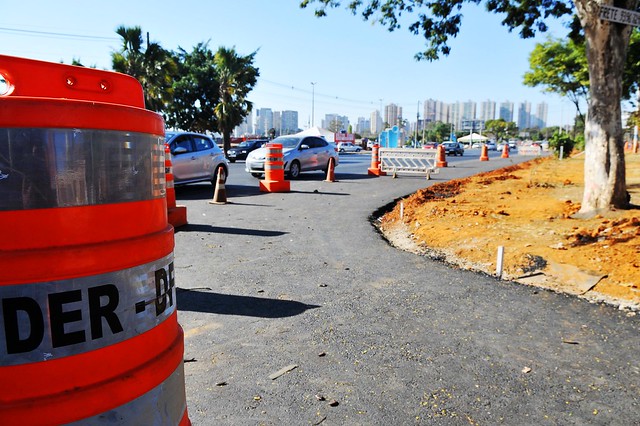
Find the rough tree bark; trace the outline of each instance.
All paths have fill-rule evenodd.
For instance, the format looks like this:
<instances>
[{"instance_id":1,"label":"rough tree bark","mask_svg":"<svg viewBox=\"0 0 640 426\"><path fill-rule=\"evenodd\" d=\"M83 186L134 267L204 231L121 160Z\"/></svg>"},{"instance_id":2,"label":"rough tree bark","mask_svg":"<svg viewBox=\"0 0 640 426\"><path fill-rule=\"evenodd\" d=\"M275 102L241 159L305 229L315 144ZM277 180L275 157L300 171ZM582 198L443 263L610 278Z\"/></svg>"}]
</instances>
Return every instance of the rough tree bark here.
<instances>
[{"instance_id":1,"label":"rough tree bark","mask_svg":"<svg viewBox=\"0 0 640 426\"><path fill-rule=\"evenodd\" d=\"M600 2L587 0L574 0L577 12L585 32L586 48L590 78L590 98L585 126L585 162L584 171L585 185L580 213L586 215L617 208L629 208L629 202L626 188L625 165L620 103L622 88L622 76L632 27L600 19L599 12ZM615 2L617 7L634 10L636 4L636 0Z\"/></svg>"}]
</instances>

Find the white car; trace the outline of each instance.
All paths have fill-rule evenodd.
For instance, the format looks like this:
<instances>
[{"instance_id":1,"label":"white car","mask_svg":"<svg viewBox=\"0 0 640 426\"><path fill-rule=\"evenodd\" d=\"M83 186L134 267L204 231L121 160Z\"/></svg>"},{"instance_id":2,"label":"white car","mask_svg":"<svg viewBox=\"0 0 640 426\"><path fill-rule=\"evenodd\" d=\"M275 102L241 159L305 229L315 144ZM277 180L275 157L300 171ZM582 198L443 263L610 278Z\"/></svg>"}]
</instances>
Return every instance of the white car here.
<instances>
[{"instance_id":1,"label":"white car","mask_svg":"<svg viewBox=\"0 0 640 426\"><path fill-rule=\"evenodd\" d=\"M217 173L222 166L225 182L229 172L229 164L222 151L211 137L203 134L188 132L165 132L165 140L170 149L174 180L176 185L179 185L204 181L209 181L215 186L217 182Z\"/></svg>"},{"instance_id":2,"label":"white car","mask_svg":"<svg viewBox=\"0 0 640 426\"><path fill-rule=\"evenodd\" d=\"M337 144L337 148L339 153L350 152L359 152L361 151L361 147L352 143L348 142L341 142Z\"/></svg>"},{"instance_id":3,"label":"white car","mask_svg":"<svg viewBox=\"0 0 640 426\"><path fill-rule=\"evenodd\" d=\"M330 158L334 159L334 167L338 166L339 158L336 146L332 143L328 143L325 139L315 136L301 136L292 135L277 137L270 142L274 144L281 144L284 164L284 170L291 180L298 178L301 172L320 170L327 172ZM266 146L253 151L248 154L245 165L245 170L255 177L261 177L264 173L267 150Z\"/></svg>"}]
</instances>

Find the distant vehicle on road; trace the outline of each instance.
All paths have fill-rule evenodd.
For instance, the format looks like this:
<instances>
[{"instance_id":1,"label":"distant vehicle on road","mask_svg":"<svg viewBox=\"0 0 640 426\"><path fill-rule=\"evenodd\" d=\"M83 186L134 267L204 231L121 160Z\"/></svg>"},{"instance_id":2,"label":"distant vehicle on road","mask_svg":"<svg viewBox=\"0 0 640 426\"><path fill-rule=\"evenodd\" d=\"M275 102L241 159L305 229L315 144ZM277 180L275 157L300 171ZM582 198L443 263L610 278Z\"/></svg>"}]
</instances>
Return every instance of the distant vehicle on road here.
<instances>
[{"instance_id":1,"label":"distant vehicle on road","mask_svg":"<svg viewBox=\"0 0 640 426\"><path fill-rule=\"evenodd\" d=\"M228 161L225 157L223 152L213 140L209 136L202 134L187 132L165 132L165 143L169 146L172 162L174 181L176 185L192 183L204 181L210 181L215 186L217 182L217 174L220 166L222 166L225 180L228 175L229 166Z\"/></svg>"},{"instance_id":2,"label":"distant vehicle on road","mask_svg":"<svg viewBox=\"0 0 640 426\"><path fill-rule=\"evenodd\" d=\"M458 155L463 156L464 154L464 149L460 143L448 141L449 142L443 142L442 145L444 148L446 156L447 155L451 155L456 156Z\"/></svg>"},{"instance_id":3,"label":"distant vehicle on road","mask_svg":"<svg viewBox=\"0 0 640 426\"><path fill-rule=\"evenodd\" d=\"M352 152L359 152L361 151L361 147L352 143L348 142L341 142L337 144L337 148L339 153Z\"/></svg>"},{"instance_id":4,"label":"distant vehicle on road","mask_svg":"<svg viewBox=\"0 0 640 426\"><path fill-rule=\"evenodd\" d=\"M301 172L310 171L321 170L325 172L328 170L330 157L334 159L334 166L338 166L339 158L336 146L332 143L329 143L323 138L315 136L299 136L291 135L289 136L281 136L272 140L271 143L282 145L282 149L285 173L292 179L298 178ZM266 146L253 151L248 154L245 165L245 170L255 177L261 177L264 172L267 150Z\"/></svg>"},{"instance_id":5,"label":"distant vehicle on road","mask_svg":"<svg viewBox=\"0 0 640 426\"><path fill-rule=\"evenodd\" d=\"M488 150L492 151L496 151L497 150L497 146L495 142L493 141L488 141L484 144L486 144Z\"/></svg>"},{"instance_id":6,"label":"distant vehicle on road","mask_svg":"<svg viewBox=\"0 0 640 426\"><path fill-rule=\"evenodd\" d=\"M437 149L438 145L438 143L436 142L427 142L422 145L423 150L424 149Z\"/></svg>"},{"instance_id":7,"label":"distant vehicle on road","mask_svg":"<svg viewBox=\"0 0 640 426\"><path fill-rule=\"evenodd\" d=\"M227 152L227 156L231 164L237 160L245 160L247 156L250 152L263 146L263 145L269 141L265 139L258 139L254 140L250 140L244 141L235 147L230 148Z\"/></svg>"}]
</instances>

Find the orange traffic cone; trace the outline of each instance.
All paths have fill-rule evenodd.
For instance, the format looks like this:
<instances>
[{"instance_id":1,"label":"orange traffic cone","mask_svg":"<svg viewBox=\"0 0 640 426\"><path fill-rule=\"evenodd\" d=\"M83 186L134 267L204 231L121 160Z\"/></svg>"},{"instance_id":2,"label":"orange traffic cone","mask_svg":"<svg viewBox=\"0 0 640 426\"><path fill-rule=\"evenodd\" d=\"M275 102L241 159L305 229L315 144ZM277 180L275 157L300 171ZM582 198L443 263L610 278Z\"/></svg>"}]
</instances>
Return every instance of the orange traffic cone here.
<instances>
[{"instance_id":1,"label":"orange traffic cone","mask_svg":"<svg viewBox=\"0 0 640 426\"><path fill-rule=\"evenodd\" d=\"M501 158L509 158L509 145L505 143L503 147L503 149L502 153Z\"/></svg>"},{"instance_id":2,"label":"orange traffic cone","mask_svg":"<svg viewBox=\"0 0 640 426\"><path fill-rule=\"evenodd\" d=\"M174 184L174 179L172 170L172 166L170 150L168 145L165 145L165 170L166 194L168 218L168 222L175 228L182 226L187 224L187 211L186 206L176 206L176 198Z\"/></svg>"},{"instance_id":3,"label":"orange traffic cone","mask_svg":"<svg viewBox=\"0 0 640 426\"><path fill-rule=\"evenodd\" d=\"M381 170L380 165L379 151L380 145L376 144L372 146L372 151L371 164L368 170L368 175L373 176L384 176L387 174Z\"/></svg>"},{"instance_id":4,"label":"orange traffic cone","mask_svg":"<svg viewBox=\"0 0 640 426\"><path fill-rule=\"evenodd\" d=\"M226 204L227 201L225 185L225 174L223 166L219 166L217 174L217 179L213 199L208 202L211 204Z\"/></svg>"},{"instance_id":5,"label":"orange traffic cone","mask_svg":"<svg viewBox=\"0 0 640 426\"><path fill-rule=\"evenodd\" d=\"M489 161L488 153L488 149L486 145L483 145L481 149L481 152L480 161Z\"/></svg>"},{"instance_id":6,"label":"orange traffic cone","mask_svg":"<svg viewBox=\"0 0 640 426\"><path fill-rule=\"evenodd\" d=\"M446 167L449 165L448 164L445 157L445 151L443 146L442 145L438 145L437 150L437 156L436 167L443 168L441 167Z\"/></svg>"},{"instance_id":7,"label":"orange traffic cone","mask_svg":"<svg viewBox=\"0 0 640 426\"><path fill-rule=\"evenodd\" d=\"M334 163L334 158L331 157L329 160L329 163L327 171L327 175L325 181L330 182L335 182Z\"/></svg>"}]
</instances>

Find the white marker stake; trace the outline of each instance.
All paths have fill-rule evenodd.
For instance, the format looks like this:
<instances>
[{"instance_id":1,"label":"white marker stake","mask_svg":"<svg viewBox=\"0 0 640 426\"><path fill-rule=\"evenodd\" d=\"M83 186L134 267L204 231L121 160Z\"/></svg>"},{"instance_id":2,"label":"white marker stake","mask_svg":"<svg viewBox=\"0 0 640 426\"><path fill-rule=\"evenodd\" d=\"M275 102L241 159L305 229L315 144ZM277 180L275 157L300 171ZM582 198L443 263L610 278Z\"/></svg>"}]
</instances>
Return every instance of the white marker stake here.
<instances>
[{"instance_id":1,"label":"white marker stake","mask_svg":"<svg viewBox=\"0 0 640 426\"><path fill-rule=\"evenodd\" d=\"M403 202L401 202L400 205L400 219L403 220L404 206Z\"/></svg>"},{"instance_id":2,"label":"white marker stake","mask_svg":"<svg viewBox=\"0 0 640 426\"><path fill-rule=\"evenodd\" d=\"M500 278L502 274L503 264L504 250L504 246L499 246L498 249L497 256L496 275L499 279Z\"/></svg>"}]
</instances>

